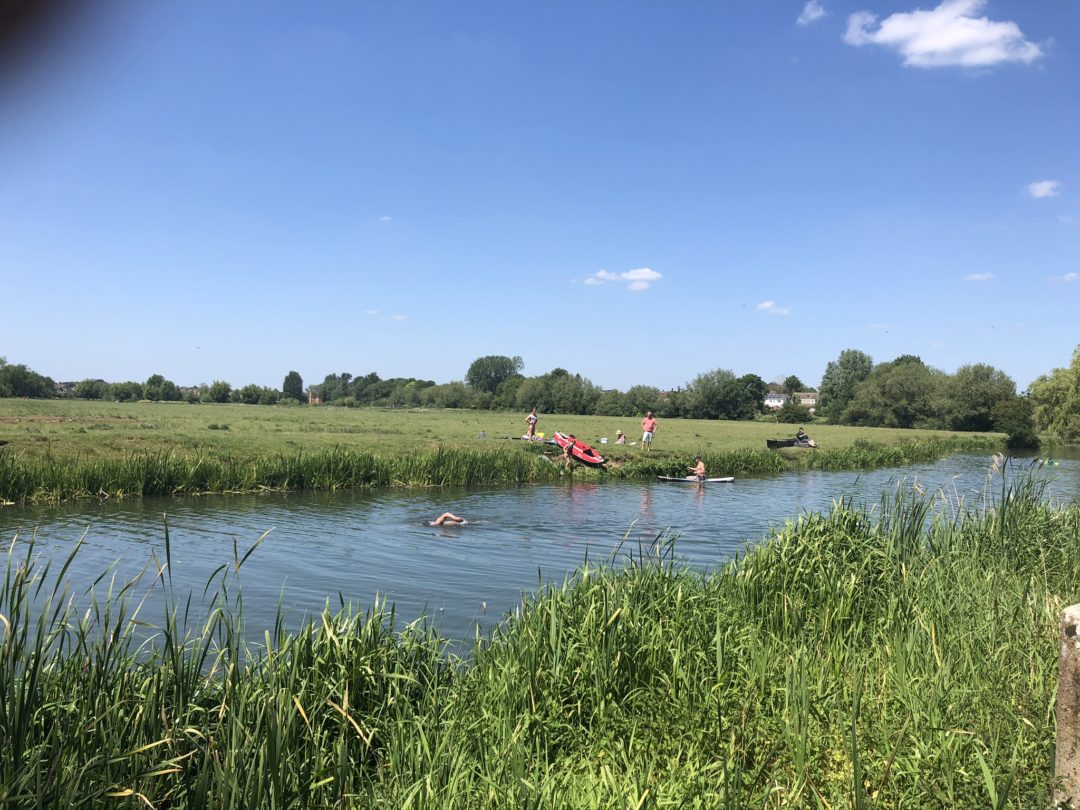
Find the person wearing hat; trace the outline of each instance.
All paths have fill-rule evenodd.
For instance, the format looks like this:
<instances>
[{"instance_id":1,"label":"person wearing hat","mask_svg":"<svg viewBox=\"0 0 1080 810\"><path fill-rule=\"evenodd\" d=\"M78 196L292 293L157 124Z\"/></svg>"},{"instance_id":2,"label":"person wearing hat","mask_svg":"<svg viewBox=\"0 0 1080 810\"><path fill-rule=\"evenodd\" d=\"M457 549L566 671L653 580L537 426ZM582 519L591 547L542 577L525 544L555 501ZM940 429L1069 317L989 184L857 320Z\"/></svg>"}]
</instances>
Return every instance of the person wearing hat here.
<instances>
[{"instance_id":1,"label":"person wearing hat","mask_svg":"<svg viewBox=\"0 0 1080 810\"><path fill-rule=\"evenodd\" d=\"M625 434L621 430L617 430L616 435L615 444L626 444L626 439Z\"/></svg>"}]
</instances>

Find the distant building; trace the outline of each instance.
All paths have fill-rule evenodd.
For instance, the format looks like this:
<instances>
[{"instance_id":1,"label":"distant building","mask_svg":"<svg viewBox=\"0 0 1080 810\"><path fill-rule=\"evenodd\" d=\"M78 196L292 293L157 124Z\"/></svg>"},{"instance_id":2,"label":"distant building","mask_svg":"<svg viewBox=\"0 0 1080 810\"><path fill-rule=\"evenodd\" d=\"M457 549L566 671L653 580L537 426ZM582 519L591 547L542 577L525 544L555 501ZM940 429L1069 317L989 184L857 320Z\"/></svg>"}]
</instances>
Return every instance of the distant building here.
<instances>
[{"instance_id":1,"label":"distant building","mask_svg":"<svg viewBox=\"0 0 1080 810\"><path fill-rule=\"evenodd\" d=\"M322 405L322 400L318 390L313 388L308 388L308 401L309 405Z\"/></svg>"},{"instance_id":2,"label":"distant building","mask_svg":"<svg viewBox=\"0 0 1080 810\"><path fill-rule=\"evenodd\" d=\"M818 395L817 392L798 392L794 394L794 399L801 405L808 408L813 412L815 410L818 399Z\"/></svg>"},{"instance_id":3,"label":"distant building","mask_svg":"<svg viewBox=\"0 0 1080 810\"><path fill-rule=\"evenodd\" d=\"M775 410L781 408L790 402L790 398L786 393L772 391L768 393L764 400L764 405L768 408Z\"/></svg>"}]
</instances>

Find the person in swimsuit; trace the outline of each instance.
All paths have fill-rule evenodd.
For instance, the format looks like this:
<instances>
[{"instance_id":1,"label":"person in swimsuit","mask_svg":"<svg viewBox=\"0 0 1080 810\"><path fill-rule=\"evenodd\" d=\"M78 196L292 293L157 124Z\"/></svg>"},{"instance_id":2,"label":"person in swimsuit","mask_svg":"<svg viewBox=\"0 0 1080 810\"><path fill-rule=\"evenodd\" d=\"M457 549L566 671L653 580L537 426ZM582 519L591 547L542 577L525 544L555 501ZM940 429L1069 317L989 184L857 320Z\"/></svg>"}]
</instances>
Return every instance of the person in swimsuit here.
<instances>
[{"instance_id":1,"label":"person in swimsuit","mask_svg":"<svg viewBox=\"0 0 1080 810\"><path fill-rule=\"evenodd\" d=\"M572 449L576 443L576 436L573 434L569 434L567 443L563 449L563 451L565 462L565 466L568 470L571 466L573 461Z\"/></svg>"},{"instance_id":2,"label":"person in swimsuit","mask_svg":"<svg viewBox=\"0 0 1080 810\"><path fill-rule=\"evenodd\" d=\"M458 525L468 523L465 519L449 512L445 512L433 521L432 521L430 525L435 526L441 526L447 524L453 524Z\"/></svg>"},{"instance_id":3,"label":"person in swimsuit","mask_svg":"<svg viewBox=\"0 0 1080 810\"><path fill-rule=\"evenodd\" d=\"M527 424L527 430L526 437L530 442L536 439L535 433L536 429L536 425L538 421L538 417L536 413L536 408L534 407L528 416L526 416L525 420Z\"/></svg>"}]
</instances>

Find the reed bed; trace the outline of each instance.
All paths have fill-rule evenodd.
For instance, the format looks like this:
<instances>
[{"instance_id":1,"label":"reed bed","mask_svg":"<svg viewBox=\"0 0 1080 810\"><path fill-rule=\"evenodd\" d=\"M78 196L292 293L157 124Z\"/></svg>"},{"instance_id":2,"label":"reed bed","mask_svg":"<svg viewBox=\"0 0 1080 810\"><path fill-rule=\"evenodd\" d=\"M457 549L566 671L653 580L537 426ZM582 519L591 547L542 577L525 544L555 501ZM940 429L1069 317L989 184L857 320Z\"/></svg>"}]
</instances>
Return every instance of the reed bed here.
<instances>
[{"instance_id":1,"label":"reed bed","mask_svg":"<svg viewBox=\"0 0 1080 810\"><path fill-rule=\"evenodd\" d=\"M1050 505L1033 477L1012 484L1005 475L988 480L986 499L977 505L899 490L866 507L840 502L827 514L804 515L718 570L702 573L679 563L671 539L619 553L531 596L464 660L446 654L446 644L421 621L398 627L392 609L337 604L290 633L281 617L257 647L244 642L241 554L217 571L199 605L169 587L169 546L143 576L123 582L105 574L86 592L65 581L71 560L42 560L32 537L11 542L0 596L0 802L25 808L68 805L166 807L650 808L673 807L1037 807L1051 804L1058 610L1076 599L1080 570L1080 507Z\"/></svg>"},{"instance_id":2,"label":"reed bed","mask_svg":"<svg viewBox=\"0 0 1080 810\"><path fill-rule=\"evenodd\" d=\"M37 457L0 449L0 503L49 503L81 498L167 496L266 491L337 490L373 487L473 486L552 481L568 474L591 481L607 478L639 479L684 474L690 457L672 459L669 454L639 454L617 458L602 471L577 466L567 474L557 453L548 446L473 448L453 447L391 455L345 448L250 457L236 457L166 452L132 454L122 459L59 459L51 456ZM984 449L996 446L992 438L977 436L923 440L884 446L861 441L841 450L801 450L789 453L744 449L704 454L710 474L739 476L776 474L792 469L861 469L879 466L895 466L940 458L958 450Z\"/></svg>"}]
</instances>

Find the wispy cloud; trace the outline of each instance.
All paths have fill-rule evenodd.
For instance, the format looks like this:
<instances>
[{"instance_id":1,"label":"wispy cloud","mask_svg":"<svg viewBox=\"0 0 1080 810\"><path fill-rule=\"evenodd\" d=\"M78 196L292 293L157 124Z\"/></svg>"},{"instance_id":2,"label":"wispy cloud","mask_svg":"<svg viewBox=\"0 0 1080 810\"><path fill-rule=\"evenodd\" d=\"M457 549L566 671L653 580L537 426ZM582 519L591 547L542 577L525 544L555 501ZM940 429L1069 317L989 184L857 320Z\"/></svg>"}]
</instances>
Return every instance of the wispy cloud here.
<instances>
[{"instance_id":1,"label":"wispy cloud","mask_svg":"<svg viewBox=\"0 0 1080 810\"><path fill-rule=\"evenodd\" d=\"M383 223L389 223L393 220L392 216L386 215L378 217L378 222Z\"/></svg>"},{"instance_id":2,"label":"wispy cloud","mask_svg":"<svg viewBox=\"0 0 1080 810\"><path fill-rule=\"evenodd\" d=\"M783 316L790 314L790 308L780 306L771 300L766 300L757 305L758 310L772 315Z\"/></svg>"},{"instance_id":3,"label":"wispy cloud","mask_svg":"<svg viewBox=\"0 0 1080 810\"><path fill-rule=\"evenodd\" d=\"M889 326L885 324L875 323L868 324L868 328L874 331L885 332L887 333L889 330Z\"/></svg>"},{"instance_id":4,"label":"wispy cloud","mask_svg":"<svg viewBox=\"0 0 1080 810\"><path fill-rule=\"evenodd\" d=\"M801 26L806 26L822 18L826 13L823 4L818 0L807 0L800 15L797 19L797 24Z\"/></svg>"},{"instance_id":5,"label":"wispy cloud","mask_svg":"<svg viewBox=\"0 0 1080 810\"><path fill-rule=\"evenodd\" d=\"M372 309L374 308L363 311L365 315L385 321L387 320L400 321L406 320L406 316L401 314L387 315L382 314L378 309Z\"/></svg>"},{"instance_id":6,"label":"wispy cloud","mask_svg":"<svg viewBox=\"0 0 1080 810\"><path fill-rule=\"evenodd\" d=\"M1055 197L1060 195L1062 183L1058 180L1042 180L1029 183L1026 188L1028 194L1032 197L1037 199L1042 198Z\"/></svg>"},{"instance_id":7,"label":"wispy cloud","mask_svg":"<svg viewBox=\"0 0 1080 810\"><path fill-rule=\"evenodd\" d=\"M972 273L964 276L964 280L970 282L985 282L991 280L995 277L993 273L983 272L981 273Z\"/></svg>"},{"instance_id":8,"label":"wispy cloud","mask_svg":"<svg viewBox=\"0 0 1080 810\"><path fill-rule=\"evenodd\" d=\"M627 284L627 288L632 291L642 291L647 289L655 282L663 278L662 274L649 268L641 268L619 273L603 270L585 278L584 283L588 285L600 285L614 282Z\"/></svg>"},{"instance_id":9,"label":"wispy cloud","mask_svg":"<svg viewBox=\"0 0 1080 810\"><path fill-rule=\"evenodd\" d=\"M855 46L878 45L895 50L903 57L905 66L924 68L959 67L988 67L1007 62L1031 63L1043 55L1042 49L1026 38L1017 24L1010 21L993 21L984 16L976 16L986 7L986 0L943 0L935 9L895 13L878 22L878 17L870 11L859 11L850 15L844 41Z\"/></svg>"},{"instance_id":10,"label":"wispy cloud","mask_svg":"<svg viewBox=\"0 0 1080 810\"><path fill-rule=\"evenodd\" d=\"M1080 273L1070 272L1060 276L1051 277L1051 280L1057 283L1071 283L1080 281Z\"/></svg>"}]
</instances>

